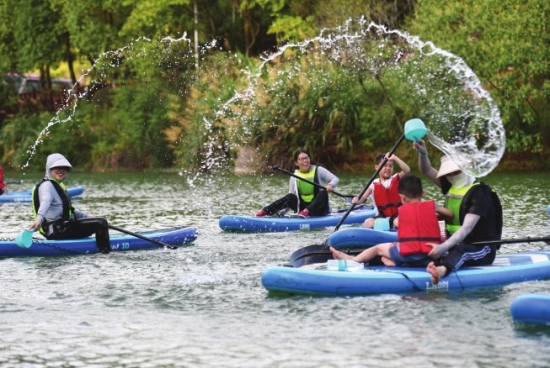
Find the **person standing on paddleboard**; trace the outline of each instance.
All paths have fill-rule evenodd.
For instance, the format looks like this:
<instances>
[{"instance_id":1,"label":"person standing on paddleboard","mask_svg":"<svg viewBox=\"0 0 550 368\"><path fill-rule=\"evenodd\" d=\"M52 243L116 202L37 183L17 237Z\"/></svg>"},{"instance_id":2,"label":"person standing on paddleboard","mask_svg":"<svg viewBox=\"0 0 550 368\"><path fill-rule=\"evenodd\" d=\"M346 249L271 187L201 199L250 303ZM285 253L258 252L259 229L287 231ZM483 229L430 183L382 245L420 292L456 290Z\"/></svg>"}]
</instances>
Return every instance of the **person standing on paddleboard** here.
<instances>
[{"instance_id":1,"label":"person standing on paddleboard","mask_svg":"<svg viewBox=\"0 0 550 368\"><path fill-rule=\"evenodd\" d=\"M80 239L95 234L98 250L102 253L110 253L110 248L108 224L104 218L92 217L83 212L73 208L69 196L63 183L67 176L68 172L74 170L67 159L59 153L48 155L46 166L46 173L44 179L33 188L32 195L32 204L35 220L28 229L37 230L49 240Z\"/></svg>"},{"instance_id":2,"label":"person standing on paddleboard","mask_svg":"<svg viewBox=\"0 0 550 368\"><path fill-rule=\"evenodd\" d=\"M427 243L434 248L428 255L436 259L428 265L427 270L431 276L431 280L434 285L451 272L460 268L492 264L500 245L472 245L468 243L496 240L501 240L503 222L502 213L502 206L497 194L488 185L463 171L455 164L449 156L442 156L439 170L434 169L429 160L425 142L421 140L413 143L413 148L419 153L419 166L423 174L438 186L446 197L445 207L450 209L454 215L453 219L447 223L447 230L450 236L445 242L439 245Z\"/></svg>"},{"instance_id":3,"label":"person standing on paddleboard","mask_svg":"<svg viewBox=\"0 0 550 368\"><path fill-rule=\"evenodd\" d=\"M339 178L323 167L316 165L312 165L309 153L305 150L299 148L294 155L294 160L295 164L298 168L294 174L307 180L326 187L324 190L304 181L291 177L289 184L289 193L283 197L264 207L256 213L256 217L263 217L270 216L288 208L293 209L295 213L299 213L299 216L305 218L312 216L323 216L331 212L329 203L328 192L332 192L339 182Z\"/></svg>"},{"instance_id":4,"label":"person standing on paddleboard","mask_svg":"<svg viewBox=\"0 0 550 368\"><path fill-rule=\"evenodd\" d=\"M364 203L371 195L373 204L378 209L378 214L374 217L365 220L364 225L367 228L373 228L377 218L387 218L389 223L389 228L394 228L398 227L398 218L397 220L398 207L402 205L398 190L400 179L410 172L410 167L403 161L395 155L388 156L388 154L381 153L375 157L375 170L377 170L384 159L388 159L386 163L379 173L379 178L375 179L365 192L361 198L354 197L351 203L358 204ZM394 167L394 162L400 167L402 171L393 175Z\"/></svg>"}]
</instances>

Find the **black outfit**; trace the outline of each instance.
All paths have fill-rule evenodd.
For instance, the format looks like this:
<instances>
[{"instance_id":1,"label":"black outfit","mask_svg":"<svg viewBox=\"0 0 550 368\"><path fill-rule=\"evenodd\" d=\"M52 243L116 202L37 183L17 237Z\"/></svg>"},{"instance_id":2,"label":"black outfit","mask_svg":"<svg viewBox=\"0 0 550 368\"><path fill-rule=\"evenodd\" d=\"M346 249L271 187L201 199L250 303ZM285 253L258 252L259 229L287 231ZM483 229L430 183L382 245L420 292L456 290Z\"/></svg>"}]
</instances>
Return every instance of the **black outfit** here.
<instances>
[{"instance_id":1,"label":"black outfit","mask_svg":"<svg viewBox=\"0 0 550 368\"><path fill-rule=\"evenodd\" d=\"M438 259L433 263L437 266L445 266L448 274L453 270L457 270L462 267L486 265L492 264L500 245L472 245L467 243L496 240L500 240L501 236L503 223L502 214L502 207L499 199L497 195L487 184L480 182L480 184L474 186L467 192L462 201L460 209L460 224L462 224L465 216L468 213L480 216L479 220L470 234L464 239L463 243L458 244L451 248L447 256ZM450 187L449 185L442 185L445 195Z\"/></svg>"},{"instance_id":2,"label":"black outfit","mask_svg":"<svg viewBox=\"0 0 550 368\"><path fill-rule=\"evenodd\" d=\"M99 252L104 253L109 253L111 249L110 246L110 238L108 230L108 223L106 219L102 218L84 218L76 220L70 220L63 222L53 223L54 232L46 236L47 239L52 240L80 239L96 234L96 242Z\"/></svg>"},{"instance_id":3,"label":"black outfit","mask_svg":"<svg viewBox=\"0 0 550 368\"><path fill-rule=\"evenodd\" d=\"M314 199L310 202L300 201L299 212L307 208L310 216L324 216L330 211L329 207L328 192L320 189L315 195ZM298 199L296 195L292 193L288 193L283 197L264 207L263 209L270 215L287 208L291 208L293 209L298 207Z\"/></svg>"}]
</instances>

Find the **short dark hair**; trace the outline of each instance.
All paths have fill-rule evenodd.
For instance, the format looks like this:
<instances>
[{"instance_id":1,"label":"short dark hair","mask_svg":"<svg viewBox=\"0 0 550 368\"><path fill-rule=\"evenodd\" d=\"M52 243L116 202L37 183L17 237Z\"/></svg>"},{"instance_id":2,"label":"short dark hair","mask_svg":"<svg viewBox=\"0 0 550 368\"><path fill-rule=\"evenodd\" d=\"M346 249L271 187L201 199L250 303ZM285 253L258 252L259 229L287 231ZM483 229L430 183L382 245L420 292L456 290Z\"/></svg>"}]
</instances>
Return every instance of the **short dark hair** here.
<instances>
[{"instance_id":1,"label":"short dark hair","mask_svg":"<svg viewBox=\"0 0 550 368\"><path fill-rule=\"evenodd\" d=\"M308 157L311 157L308 151L307 151L303 149L298 149L294 154L294 162L297 162L298 160L299 155L302 153L304 153L308 155Z\"/></svg>"},{"instance_id":2,"label":"short dark hair","mask_svg":"<svg viewBox=\"0 0 550 368\"><path fill-rule=\"evenodd\" d=\"M378 154L375 158L375 164L377 165L381 163L385 157L386 155L386 153L382 153Z\"/></svg>"},{"instance_id":3,"label":"short dark hair","mask_svg":"<svg viewBox=\"0 0 550 368\"><path fill-rule=\"evenodd\" d=\"M421 198L423 190L422 187L422 183L420 178L411 174L407 174L401 178L399 183L398 190L399 194L401 194L409 198Z\"/></svg>"}]
</instances>

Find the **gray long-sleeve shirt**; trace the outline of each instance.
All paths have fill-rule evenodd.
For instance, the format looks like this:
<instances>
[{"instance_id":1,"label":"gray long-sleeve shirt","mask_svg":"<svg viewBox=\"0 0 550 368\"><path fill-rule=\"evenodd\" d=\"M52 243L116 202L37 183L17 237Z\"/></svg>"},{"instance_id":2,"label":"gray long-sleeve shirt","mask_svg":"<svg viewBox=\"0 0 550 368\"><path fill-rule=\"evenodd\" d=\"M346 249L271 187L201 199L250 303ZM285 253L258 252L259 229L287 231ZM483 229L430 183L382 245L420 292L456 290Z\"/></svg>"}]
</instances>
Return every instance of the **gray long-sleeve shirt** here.
<instances>
[{"instance_id":1,"label":"gray long-sleeve shirt","mask_svg":"<svg viewBox=\"0 0 550 368\"><path fill-rule=\"evenodd\" d=\"M39 186L38 191L40 201L38 210L35 218L42 223L45 221L50 222L60 219L63 214L63 202L53 184L49 181L45 181ZM48 158L46 165L46 177L50 180L55 180L51 175L50 170L53 166L53 165L60 157L64 159L62 155L52 154ZM73 215L77 219L84 218L88 215L81 211L75 210ZM53 230L51 225L47 232L48 236Z\"/></svg>"}]
</instances>

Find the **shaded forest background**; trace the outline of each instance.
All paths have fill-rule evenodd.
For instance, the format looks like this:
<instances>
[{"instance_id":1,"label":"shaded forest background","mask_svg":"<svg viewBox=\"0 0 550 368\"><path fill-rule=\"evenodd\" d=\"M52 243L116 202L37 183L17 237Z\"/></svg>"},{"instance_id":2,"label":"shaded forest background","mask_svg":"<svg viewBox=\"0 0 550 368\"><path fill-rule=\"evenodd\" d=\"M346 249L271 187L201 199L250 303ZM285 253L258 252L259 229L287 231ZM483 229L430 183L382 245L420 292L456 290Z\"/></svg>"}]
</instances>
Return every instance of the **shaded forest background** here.
<instances>
[{"instance_id":1,"label":"shaded forest background","mask_svg":"<svg viewBox=\"0 0 550 368\"><path fill-rule=\"evenodd\" d=\"M383 76L383 70L349 70L323 60L289 51L265 63L266 58L281 47L316 37L324 30L345 25L348 19L361 19L415 35L463 58L497 102L506 132L506 151L498 169L550 170L550 151L544 143L550 139L550 46L550 3L546 0L361 0L155 0L0 0L0 75L7 76L0 85L0 154L2 166L7 170L43 169L45 155L55 151L67 155L74 166L96 171L174 169L192 171L232 170L238 158L251 156L250 169L259 171L272 164L292 168L291 154L297 147L312 151L314 159L335 172L372 170L372 156L390 149L401 134L402 123L415 116L415 105L408 99L398 76ZM22 99L11 76L38 73L43 90ZM75 87L64 94L64 108L60 109L52 79L66 76ZM227 103L244 91L254 91L254 104ZM414 152L404 144L397 153L404 159L414 160ZM260 73L251 86L250 73ZM300 79L291 71L300 68Z\"/></svg>"}]
</instances>

